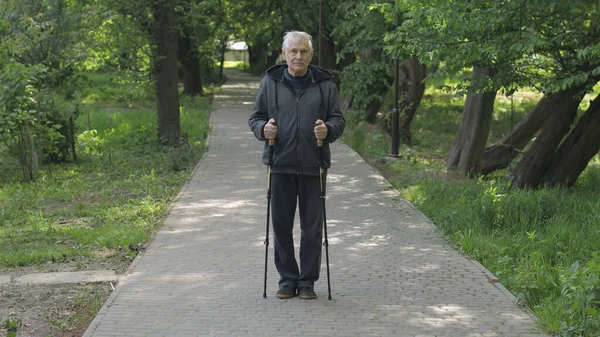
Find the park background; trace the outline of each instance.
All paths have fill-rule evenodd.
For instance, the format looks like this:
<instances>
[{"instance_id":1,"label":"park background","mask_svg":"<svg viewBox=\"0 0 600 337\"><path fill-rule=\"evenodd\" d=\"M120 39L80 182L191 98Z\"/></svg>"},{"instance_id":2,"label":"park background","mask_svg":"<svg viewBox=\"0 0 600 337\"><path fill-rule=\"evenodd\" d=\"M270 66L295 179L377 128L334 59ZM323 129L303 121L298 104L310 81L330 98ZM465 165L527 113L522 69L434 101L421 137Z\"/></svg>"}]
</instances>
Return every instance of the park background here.
<instances>
[{"instance_id":1,"label":"park background","mask_svg":"<svg viewBox=\"0 0 600 337\"><path fill-rule=\"evenodd\" d=\"M298 1L205 0L7 0L0 3L0 268L3 274L20 275L31 272L89 270L101 267L123 272L162 224L176 195L207 148L212 97L226 79L223 68L232 67L258 75L280 60L282 35L288 30L304 30L313 35L314 63L334 73L348 124L342 141L352 147L437 226L457 249L487 267L528 308L545 331L562 336L600 336L600 198L600 97L600 22L600 3L582 0L478 1L461 2L416 0ZM91 284L68 290L2 286L1 330L9 335L23 330L22 320L37 314L36 309L8 310L10 300L17 302L36 292L56 292L39 311L46 312L40 321L53 336L76 336L93 318L111 290L105 285Z\"/></svg>"}]
</instances>

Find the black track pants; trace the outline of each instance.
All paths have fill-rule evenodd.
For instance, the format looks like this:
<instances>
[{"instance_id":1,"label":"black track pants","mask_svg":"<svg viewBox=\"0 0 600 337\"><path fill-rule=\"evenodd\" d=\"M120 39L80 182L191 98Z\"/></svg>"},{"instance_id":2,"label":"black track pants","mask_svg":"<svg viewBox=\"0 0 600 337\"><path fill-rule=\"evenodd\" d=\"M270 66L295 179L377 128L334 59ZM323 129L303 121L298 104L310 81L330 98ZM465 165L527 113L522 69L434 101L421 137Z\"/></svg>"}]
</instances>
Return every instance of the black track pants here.
<instances>
[{"instance_id":1,"label":"black track pants","mask_svg":"<svg viewBox=\"0 0 600 337\"><path fill-rule=\"evenodd\" d=\"M280 285L303 286L313 286L314 282L318 280L320 271L322 246L322 207L320 183L320 176L273 173L272 178L272 220L274 232L275 252L275 264L280 276ZM297 263L295 256L293 234L294 219L297 205L299 210L301 234L300 255L300 269ZM324 175L324 185L326 180Z\"/></svg>"}]
</instances>

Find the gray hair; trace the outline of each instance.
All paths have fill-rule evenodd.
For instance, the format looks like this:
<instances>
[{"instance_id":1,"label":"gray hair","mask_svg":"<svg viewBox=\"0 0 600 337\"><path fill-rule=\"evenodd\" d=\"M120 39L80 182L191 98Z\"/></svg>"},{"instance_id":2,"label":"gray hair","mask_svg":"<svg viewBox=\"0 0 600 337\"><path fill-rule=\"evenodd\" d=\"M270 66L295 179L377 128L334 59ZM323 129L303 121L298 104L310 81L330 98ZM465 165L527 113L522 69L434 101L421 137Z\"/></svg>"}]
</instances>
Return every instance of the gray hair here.
<instances>
[{"instance_id":1,"label":"gray hair","mask_svg":"<svg viewBox=\"0 0 600 337\"><path fill-rule=\"evenodd\" d=\"M285 53L286 52L288 51L289 45L303 40L308 40L308 44L312 56L314 53L312 41L312 36L305 32L297 31L289 31L284 34L284 36L282 45L282 49Z\"/></svg>"}]
</instances>

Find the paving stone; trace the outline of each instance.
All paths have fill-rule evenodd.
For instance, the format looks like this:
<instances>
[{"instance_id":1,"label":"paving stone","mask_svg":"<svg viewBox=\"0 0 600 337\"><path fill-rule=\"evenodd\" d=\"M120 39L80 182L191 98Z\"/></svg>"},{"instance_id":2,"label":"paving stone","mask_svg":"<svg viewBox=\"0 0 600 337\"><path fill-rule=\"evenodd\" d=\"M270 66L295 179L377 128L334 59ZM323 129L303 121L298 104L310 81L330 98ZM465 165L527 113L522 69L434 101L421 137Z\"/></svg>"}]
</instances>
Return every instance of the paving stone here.
<instances>
[{"instance_id":1,"label":"paving stone","mask_svg":"<svg viewBox=\"0 0 600 337\"><path fill-rule=\"evenodd\" d=\"M43 284L76 283L99 282L114 282L118 280L118 277L114 271L110 270L111 271L92 271L70 272L35 273L26 275L16 278L15 283L20 284Z\"/></svg>"}]
</instances>

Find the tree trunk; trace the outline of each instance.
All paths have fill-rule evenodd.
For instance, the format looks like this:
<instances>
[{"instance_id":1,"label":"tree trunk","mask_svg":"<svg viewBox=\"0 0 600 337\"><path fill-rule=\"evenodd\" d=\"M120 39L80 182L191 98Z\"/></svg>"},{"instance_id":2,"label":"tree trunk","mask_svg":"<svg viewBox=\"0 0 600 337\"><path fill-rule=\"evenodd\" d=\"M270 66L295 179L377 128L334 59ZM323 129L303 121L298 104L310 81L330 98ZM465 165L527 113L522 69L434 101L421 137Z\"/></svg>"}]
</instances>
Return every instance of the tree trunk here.
<instances>
[{"instance_id":1,"label":"tree trunk","mask_svg":"<svg viewBox=\"0 0 600 337\"><path fill-rule=\"evenodd\" d=\"M219 74L219 78L222 79L223 77L223 71L224 67L225 57L227 46L227 42L225 37L224 36L221 40L220 61Z\"/></svg>"},{"instance_id":2,"label":"tree trunk","mask_svg":"<svg viewBox=\"0 0 600 337\"><path fill-rule=\"evenodd\" d=\"M381 107L382 103L378 100L373 100L369 103L368 103L365 109L364 114L364 118L367 122L372 124L375 123L377 114L379 111Z\"/></svg>"},{"instance_id":3,"label":"tree trunk","mask_svg":"<svg viewBox=\"0 0 600 337\"><path fill-rule=\"evenodd\" d=\"M179 61L184 69L183 79L184 83L184 89L183 93L190 96L203 95L203 92L201 76L200 63L198 52L192 39L186 34L184 34L179 36L178 50L177 55Z\"/></svg>"},{"instance_id":4,"label":"tree trunk","mask_svg":"<svg viewBox=\"0 0 600 337\"><path fill-rule=\"evenodd\" d=\"M424 81L426 74L426 68L419 62L418 57L414 56L404 61L399 70L399 86L401 101L399 107L400 118L399 133L399 140L401 144L412 145L412 135L410 131L410 127L425 91L425 86Z\"/></svg>"},{"instance_id":5,"label":"tree trunk","mask_svg":"<svg viewBox=\"0 0 600 337\"><path fill-rule=\"evenodd\" d=\"M39 169L39 163L38 156L37 152L35 148L33 137L30 131L28 126L27 125L24 129L24 133L26 141L27 147L27 151L30 155L30 164L31 172L35 171L35 170Z\"/></svg>"},{"instance_id":6,"label":"tree trunk","mask_svg":"<svg viewBox=\"0 0 600 337\"><path fill-rule=\"evenodd\" d=\"M556 152L545 174L543 181L549 185L556 186L571 187L576 181L579 176L587 166L589 162L600 150L600 97L597 96L584 114L580 119L574 129L572 130Z\"/></svg>"},{"instance_id":7,"label":"tree trunk","mask_svg":"<svg viewBox=\"0 0 600 337\"><path fill-rule=\"evenodd\" d=\"M75 116L71 116L68 121L68 133L70 148L72 155L73 161L77 162L78 158L76 150L76 146L77 140L75 120L76 118ZM32 148L32 162L34 159L34 153L35 155L35 159L37 162L37 153L36 155L33 146ZM34 163L34 169L37 169L37 163ZM77 109L79 109L78 106ZM77 115L79 114L78 112Z\"/></svg>"},{"instance_id":8,"label":"tree trunk","mask_svg":"<svg viewBox=\"0 0 600 337\"><path fill-rule=\"evenodd\" d=\"M480 173L481 169L481 159L489 133L490 121L491 121L496 94L495 90L478 94L468 93L467 96L460 126L458 130L453 150L449 158L448 163L449 168L457 171L461 174L467 176ZM474 67L472 75L472 84L476 87L485 83L486 79L494 74L494 70L487 68Z\"/></svg>"},{"instance_id":9,"label":"tree trunk","mask_svg":"<svg viewBox=\"0 0 600 337\"><path fill-rule=\"evenodd\" d=\"M155 79L156 97L156 102L158 114L158 136L159 140L168 144L173 144L178 141L180 134L180 110L179 97L177 87L178 80L177 67L178 34L175 12L172 4L167 0L156 0L153 4L153 11L154 29L153 33L155 48L153 55L153 71Z\"/></svg>"},{"instance_id":10,"label":"tree trunk","mask_svg":"<svg viewBox=\"0 0 600 337\"><path fill-rule=\"evenodd\" d=\"M33 181L34 176L33 175L34 170L38 168L39 165L36 151L35 150L33 138L31 131L28 126L25 126L23 130L23 135L24 141L21 147L21 151L23 171L23 181L26 182Z\"/></svg>"},{"instance_id":11,"label":"tree trunk","mask_svg":"<svg viewBox=\"0 0 600 337\"><path fill-rule=\"evenodd\" d=\"M364 112L364 120L370 123L374 123L376 120L376 116L380 109L382 104L382 102L376 99L375 99L370 102L366 105ZM377 57L381 56L383 51L380 49L376 49L371 48L363 50L360 57L363 61L371 57Z\"/></svg>"},{"instance_id":12,"label":"tree trunk","mask_svg":"<svg viewBox=\"0 0 600 337\"><path fill-rule=\"evenodd\" d=\"M353 95L349 94L345 96L340 100L340 106L342 111L347 111L352 108L353 104Z\"/></svg>"},{"instance_id":13,"label":"tree trunk","mask_svg":"<svg viewBox=\"0 0 600 337\"><path fill-rule=\"evenodd\" d=\"M281 54L281 51L279 50L274 50L267 54L265 58L264 68L265 70L276 64L277 60Z\"/></svg>"},{"instance_id":14,"label":"tree trunk","mask_svg":"<svg viewBox=\"0 0 600 337\"><path fill-rule=\"evenodd\" d=\"M564 92L553 94L546 94L527 115L514 127L513 131L491 146L484 150L482 162L482 174L486 175L500 169L508 167L510 163L527 145L539 130L544 120L547 116L554 105L553 101L564 100L567 94Z\"/></svg>"},{"instance_id":15,"label":"tree trunk","mask_svg":"<svg viewBox=\"0 0 600 337\"><path fill-rule=\"evenodd\" d=\"M539 185L547 169L558 146L563 138L568 132L576 116L578 107L582 99L582 95L573 96L581 90L578 88L569 89L563 100L552 100L550 110L546 115L540 131L534 142L517 165L515 169L511 172L509 177L515 187L522 188L537 188Z\"/></svg>"},{"instance_id":16,"label":"tree trunk","mask_svg":"<svg viewBox=\"0 0 600 337\"><path fill-rule=\"evenodd\" d=\"M248 51L249 61L251 69L254 69L260 65L262 66L263 61L264 57L264 46L256 46L248 45Z\"/></svg>"},{"instance_id":17,"label":"tree trunk","mask_svg":"<svg viewBox=\"0 0 600 337\"><path fill-rule=\"evenodd\" d=\"M318 61L318 57L316 58L321 67L325 69L336 69L336 55L334 45L334 40L328 35L324 32L322 40L323 44L322 49L320 53L318 53L323 59ZM318 47L321 48L321 46Z\"/></svg>"}]
</instances>

